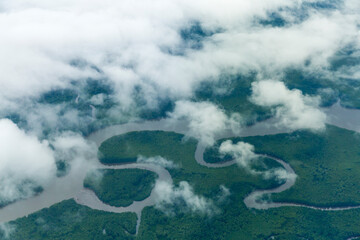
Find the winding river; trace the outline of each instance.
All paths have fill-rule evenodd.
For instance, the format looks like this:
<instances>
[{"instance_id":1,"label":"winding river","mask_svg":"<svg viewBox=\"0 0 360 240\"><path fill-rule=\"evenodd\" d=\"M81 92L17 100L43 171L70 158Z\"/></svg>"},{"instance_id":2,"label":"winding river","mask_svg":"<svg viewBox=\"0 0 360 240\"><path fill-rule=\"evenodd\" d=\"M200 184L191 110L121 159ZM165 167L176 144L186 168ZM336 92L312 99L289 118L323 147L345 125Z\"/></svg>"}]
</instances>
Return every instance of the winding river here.
<instances>
[{"instance_id":1,"label":"winding river","mask_svg":"<svg viewBox=\"0 0 360 240\"><path fill-rule=\"evenodd\" d=\"M70 172L65 176L56 179L48 185L42 193L37 196L27 199L18 201L5 207L0 210L0 222L7 222L30 214L64 200L74 198L77 203L94 209L118 213L125 212L133 212L137 214L138 220L136 230L137 234L141 219L141 213L144 207L155 205L155 194L152 190L150 196L142 201L136 201L127 207L115 207L105 204L97 198L93 191L83 188L83 181L87 171L95 168L110 169L118 169L139 168L155 172L158 176L158 180L164 181L172 183L172 179L168 171L160 166L150 164L138 163L111 166L103 165L98 161L93 163L83 162L73 164ZM187 122L164 119L156 121L135 122L111 126L98 131L89 136L88 140L94 142L98 147L104 141L110 137L134 131L169 131L184 134L188 132ZM290 203L263 202L258 200L265 194L279 193L286 190L295 184L295 178L289 178L281 185L273 189L263 190L257 190L253 192L244 199L245 205L249 208L264 209L287 206L302 207L325 211L336 211L360 208L360 206L350 207L326 208ZM328 116L327 122L336 126L359 132L360 132L360 110L354 110L342 108L338 103L329 108L324 109ZM246 128L242 130L240 134L234 134L230 129L216 136L216 139L235 137L257 136L290 132L290 130L279 128L275 125L275 120L271 119ZM195 159L199 164L207 167L216 168L225 167L235 164L235 160L223 163L205 163L203 156L206 147L199 143L195 153ZM280 159L266 156L280 163L288 173L296 174L290 165Z\"/></svg>"}]
</instances>

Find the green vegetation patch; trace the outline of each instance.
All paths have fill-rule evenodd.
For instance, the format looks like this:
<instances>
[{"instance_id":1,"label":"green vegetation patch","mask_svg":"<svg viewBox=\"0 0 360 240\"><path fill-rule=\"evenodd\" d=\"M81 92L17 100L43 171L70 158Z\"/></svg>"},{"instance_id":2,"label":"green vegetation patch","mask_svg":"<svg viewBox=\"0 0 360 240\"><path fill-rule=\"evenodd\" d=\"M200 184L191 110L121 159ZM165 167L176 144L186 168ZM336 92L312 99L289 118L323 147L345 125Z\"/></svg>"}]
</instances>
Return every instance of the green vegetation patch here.
<instances>
[{"instance_id":1,"label":"green vegetation patch","mask_svg":"<svg viewBox=\"0 0 360 240\"><path fill-rule=\"evenodd\" d=\"M266 181L259 176L252 175L235 165L229 167L214 169L201 166L195 162L194 155L197 142L192 139L183 142L183 135L172 133L156 131L152 132L139 132L123 135L131 148L136 146L140 154L150 157L159 155L173 161L182 167L178 169L171 169L170 172L176 185L181 181L187 181L193 186L196 193L212 199L222 212L210 218L195 214L179 212L171 218L153 207L145 208L142 214L142 220L137 239L257 239L269 239L273 236L277 239L326 239L342 240L351 236L360 235L360 228L358 224L360 220L360 209L340 212L326 212L303 208L293 207L285 207L260 211L247 208L242 201L248 194L256 189L269 189L279 184L273 180ZM355 133L330 126L325 134L330 134L329 139L341 132L345 135L342 139L352 136L351 142L358 137ZM227 187L230 191L230 196L219 203L220 185ZM309 138L316 142L317 134L306 132L297 132L297 134L309 134ZM278 167L277 163L268 159L264 159L268 167ZM264 146L268 145L267 139L260 140L265 137L253 137ZM161 139L161 143L148 141L147 139ZM287 149L286 144L279 145L277 149ZM309 140L307 146L315 144ZM257 150L259 145L252 141ZM272 149L274 145L269 145L267 149ZM288 158L278 155L287 161ZM298 136L299 140L303 136Z\"/></svg>"},{"instance_id":2,"label":"green vegetation patch","mask_svg":"<svg viewBox=\"0 0 360 240\"><path fill-rule=\"evenodd\" d=\"M231 182L245 182L254 186L254 189L258 187L273 187L279 184L275 181L266 181L258 176L255 177L246 171L234 165L229 167L215 169L202 166L197 163L194 157L195 150L198 142L194 139L184 140L184 135L171 132L157 131L143 131L141 132L132 132L122 135L113 137L103 143L102 147L109 141L112 145L113 152L107 151L108 155L116 156L117 161L112 163L120 163L127 159L135 159L139 155L146 157L160 156L173 162L182 167L173 169L169 169L173 179L176 184L184 180L188 181L195 186L195 191L203 193L218 189L220 185L229 182L229 175L232 179Z\"/></svg>"},{"instance_id":3,"label":"green vegetation patch","mask_svg":"<svg viewBox=\"0 0 360 240\"><path fill-rule=\"evenodd\" d=\"M280 158L288 162L293 168L298 176L295 185L288 190L279 194L273 194L272 198L274 201L299 203L320 206L339 206L360 205L360 189L358 184L360 180L360 135L354 132L344 129L328 125L325 132L315 133L307 131L298 131L288 134L283 134L242 138L237 138L233 139L234 142L241 141L245 141L254 145L256 152L263 153Z\"/></svg>"},{"instance_id":4,"label":"green vegetation patch","mask_svg":"<svg viewBox=\"0 0 360 240\"><path fill-rule=\"evenodd\" d=\"M88 188L94 191L97 196L105 203L112 206L121 207L125 207L130 205L134 201L141 201L150 196L153 187L155 183L155 179L157 178L157 174L150 171L139 169L122 169L120 170L109 169L105 170L101 170L102 176L100 180L95 176L88 174L84 182L84 187Z\"/></svg>"},{"instance_id":5,"label":"green vegetation patch","mask_svg":"<svg viewBox=\"0 0 360 240\"><path fill-rule=\"evenodd\" d=\"M87 207L76 204L74 200L67 200L62 202L41 210L26 217L21 218L9 223L8 229L12 229L9 239L14 240L22 240L26 239L37 240L83 240L81 239L103 240L134 239L133 235L136 230L136 220L137 218L135 213L110 213L91 209ZM0 239L5 239L4 230L0 234Z\"/></svg>"},{"instance_id":6,"label":"green vegetation patch","mask_svg":"<svg viewBox=\"0 0 360 240\"><path fill-rule=\"evenodd\" d=\"M161 149L165 149L169 146L164 139L165 138L172 143L176 142L182 139L182 135L175 135L171 133L160 131L144 131L142 132L133 132L127 133L123 135L114 136L103 142L99 148L99 158L102 163L107 164L115 164L132 162L136 162L138 156L140 155L150 157L157 156L156 153L159 152L153 148ZM172 151L176 151L176 149L172 147ZM178 154L182 154L179 151Z\"/></svg>"},{"instance_id":7,"label":"green vegetation patch","mask_svg":"<svg viewBox=\"0 0 360 240\"><path fill-rule=\"evenodd\" d=\"M275 180L264 180L260 176L251 174L235 165L218 169L213 169L201 166L195 162L194 155L197 142L192 139L183 142L183 135L164 132L138 132L124 135L129 147L139 149L132 156L125 152L126 156L136 157L139 152L146 156L155 156L159 155L180 165L180 169L171 169L170 172L176 185L181 181L188 181L194 188L195 193L211 199L221 212L210 217L206 217L189 212L179 212L174 216L169 216L153 207L148 207L143 210L141 223L137 239L222 239L242 239L246 240L271 239L292 239L341 240L360 235L360 209L344 211L328 212L296 207L284 207L265 210L248 209L243 202L244 198L251 192L257 189L268 189L279 185ZM300 179L308 177L302 174L299 168L299 159L306 159L302 164L313 167L325 149L320 147L321 152L315 153L320 146L329 144L334 150L328 154L335 154L340 151L345 151L354 158L344 158L338 162L345 166L339 169L339 176L345 173L344 169L347 164L349 169L357 164L354 157L358 152L357 135L352 132L329 126L327 131L322 135L306 132L299 132L269 136L244 138L256 146L256 150L278 156L290 162L299 175L296 185L300 183ZM318 186L313 182L311 187L317 190L322 189L332 192L331 186L327 188L323 182L317 182ZM222 199L221 184L230 190L230 195ZM35 233L26 232L29 235L22 235L23 239L42 239L30 237ZM301 188L306 197L309 191L315 192L311 189ZM328 164L328 168L336 167L331 172L335 172L338 165ZM152 143L147 139L161 139L161 141ZM34 232L41 230L32 222ZM85 229L77 229L78 234L84 234ZM60 221L61 213L52 221ZM354 178L353 183L355 189L358 180ZM76 239L98 239L92 238L80 237ZM117 219L114 223L121 224L122 222ZM324 165L327 158L323 157ZM317 195L324 194L321 190ZM56 225L61 229L61 224ZM232 140L244 140L240 138ZM99 220L99 225L103 224Z\"/></svg>"},{"instance_id":8,"label":"green vegetation patch","mask_svg":"<svg viewBox=\"0 0 360 240\"><path fill-rule=\"evenodd\" d=\"M221 214L215 215L211 219L192 214L178 214L173 217L167 216L159 210L149 207L145 209L142 214L142 221L140 226L138 239L202 239L231 240L266 240L270 239L289 240L302 240L306 239L317 240L344 240L352 236L358 236L360 232L360 228L358 223L360 220L360 209L346 211L326 212L303 208L295 207L284 207L265 210L250 210L241 204L248 186L240 183L230 188L232 193L227 202L221 206Z\"/></svg>"},{"instance_id":9,"label":"green vegetation patch","mask_svg":"<svg viewBox=\"0 0 360 240\"><path fill-rule=\"evenodd\" d=\"M235 159L232 156L228 154L223 154L219 153L220 142L217 142L214 146L207 148L204 153L204 161L207 163L225 163ZM277 162L270 158L268 158L264 156L261 156L252 160L250 163L249 168L253 170L260 171L264 171L276 168L283 168L281 164Z\"/></svg>"}]
</instances>

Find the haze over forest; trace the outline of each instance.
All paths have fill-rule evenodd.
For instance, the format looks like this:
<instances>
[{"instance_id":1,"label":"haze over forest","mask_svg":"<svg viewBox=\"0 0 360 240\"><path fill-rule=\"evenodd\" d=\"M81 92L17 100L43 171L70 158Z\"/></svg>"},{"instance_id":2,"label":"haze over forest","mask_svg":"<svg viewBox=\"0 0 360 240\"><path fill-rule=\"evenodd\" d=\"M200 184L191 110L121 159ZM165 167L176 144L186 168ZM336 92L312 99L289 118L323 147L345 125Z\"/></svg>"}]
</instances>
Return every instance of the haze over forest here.
<instances>
[{"instance_id":1,"label":"haze over forest","mask_svg":"<svg viewBox=\"0 0 360 240\"><path fill-rule=\"evenodd\" d=\"M151 239L152 227L147 221L153 216L161 216L156 211L171 219L199 216L209 219L224 215L224 206L242 206L244 199L257 189L271 189L290 182L295 185L272 199L269 192L269 202L275 201L321 207L333 205L304 192L303 196L310 196L314 199L300 199L303 188L313 185L344 183L358 174L356 164L358 160L357 142L360 123L346 128L347 116L336 119L330 109L336 108L355 111L348 115L357 116L356 109L360 109L360 1L354 0L221 0L150 0L55 0L0 0L0 207L1 239L20 239L19 222L9 223L1 217L7 207L45 193L56 186L68 187L60 179L77 179L80 185L91 189L101 201L111 206L143 200L150 196L152 200L141 221L145 221L132 229L125 227L125 232L140 239ZM328 198L337 206L359 206L357 182L348 185L355 195L347 194L345 188ZM225 235L214 239L236 239L247 235L249 239L263 239L274 236L284 239L316 238L298 233L298 238L282 237L281 233L260 233L255 237L248 232L249 226L243 226L244 235ZM98 170L108 165L121 163L152 165L165 169L167 173L153 171L152 167L139 167L143 170ZM346 237L360 236L360 229L355 227L346 230L339 228ZM268 135L268 132L285 136L244 139L239 137ZM71 194L61 197L61 190L54 199L77 199ZM208 186L199 186L200 176L209 179ZM231 234L237 232L230 225L236 221L230 219L220 221L228 223ZM134 216L113 215L136 223ZM126 192L110 193L112 184ZM220 180L228 173L236 183ZM348 175L338 170L336 163L349 170ZM183 239L203 238L188 230L195 235L179 237ZM152 121L149 126L126 124ZM134 199L113 200L122 194ZM125 129L114 130L109 126L126 125ZM164 233L156 236L159 240L170 237ZM259 130L251 130L257 124L266 124ZM223 168L215 165L234 160ZM319 148L312 148L309 136ZM353 145L344 143L354 136ZM202 170L199 166L213 168L217 170ZM130 185L121 184L122 179L127 179ZM330 234L327 239L342 239ZM110 127L103 137L101 130ZM321 162L328 153L330 160ZM184 156L184 160L178 159L176 153ZM76 235L68 235L69 239L76 239ZM333 150L349 147L342 152ZM352 162L342 163L344 157ZM183 218L174 225L186 222ZM306 211L298 216L308 216ZM332 136L340 136L332 142ZM336 124L337 119L345 124Z\"/></svg>"}]
</instances>

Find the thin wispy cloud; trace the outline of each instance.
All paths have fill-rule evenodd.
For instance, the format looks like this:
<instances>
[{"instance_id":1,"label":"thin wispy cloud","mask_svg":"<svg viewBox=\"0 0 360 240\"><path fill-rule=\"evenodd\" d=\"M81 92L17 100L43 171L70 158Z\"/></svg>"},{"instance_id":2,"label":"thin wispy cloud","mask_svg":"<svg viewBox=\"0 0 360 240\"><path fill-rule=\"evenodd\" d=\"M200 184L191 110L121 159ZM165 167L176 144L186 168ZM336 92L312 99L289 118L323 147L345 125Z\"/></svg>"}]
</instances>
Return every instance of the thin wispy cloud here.
<instances>
[{"instance_id":1,"label":"thin wispy cloud","mask_svg":"<svg viewBox=\"0 0 360 240\"><path fill-rule=\"evenodd\" d=\"M180 181L179 186L175 186L167 182L163 181L157 181L154 188L154 191L156 195L155 200L156 201L155 206L167 214L173 214L177 211L184 212L191 212L203 215L211 216L215 214L219 211L215 205L212 200L199 195L195 194L193 188L189 183L185 181Z\"/></svg>"},{"instance_id":2,"label":"thin wispy cloud","mask_svg":"<svg viewBox=\"0 0 360 240\"><path fill-rule=\"evenodd\" d=\"M189 137L193 137L197 139L200 143L205 145L212 146L215 142L216 137L220 134L226 130L231 130L238 133L241 129L241 116L238 114L233 114L228 117L224 110L214 104L210 102L201 102L181 101L177 101L174 110L168 114L171 119L178 120L183 120L188 122L189 129L185 136Z\"/></svg>"},{"instance_id":3,"label":"thin wispy cloud","mask_svg":"<svg viewBox=\"0 0 360 240\"><path fill-rule=\"evenodd\" d=\"M301 91L297 90L289 90L283 82L271 80L263 80L252 84L252 92L251 100L256 104L273 108L275 112L275 116L278 120L278 125L284 128L295 130L299 129L322 130L325 128L326 114L319 108L320 98L303 95Z\"/></svg>"}]
</instances>

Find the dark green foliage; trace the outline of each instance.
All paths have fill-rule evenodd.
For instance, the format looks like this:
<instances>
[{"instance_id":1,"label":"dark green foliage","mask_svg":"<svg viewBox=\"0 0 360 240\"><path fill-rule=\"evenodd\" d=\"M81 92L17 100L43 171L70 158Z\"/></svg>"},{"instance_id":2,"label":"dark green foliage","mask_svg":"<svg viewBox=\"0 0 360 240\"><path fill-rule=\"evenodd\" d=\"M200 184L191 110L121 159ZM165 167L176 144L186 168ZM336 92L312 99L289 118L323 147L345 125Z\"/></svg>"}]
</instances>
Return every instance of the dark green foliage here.
<instances>
[{"instance_id":1,"label":"dark green foliage","mask_svg":"<svg viewBox=\"0 0 360 240\"><path fill-rule=\"evenodd\" d=\"M25 119L20 114L16 113L10 113L3 118L11 119L10 120L21 128L23 128L24 125L25 127L27 123Z\"/></svg>"},{"instance_id":2,"label":"dark green foliage","mask_svg":"<svg viewBox=\"0 0 360 240\"><path fill-rule=\"evenodd\" d=\"M156 174L150 171L139 169L125 169L119 170L109 169L107 170L101 170L102 174L102 178L100 180L90 174L86 178L84 182L84 187L93 190L95 193L103 202L112 206L123 207L129 206L133 201L139 201L143 200L149 196L155 183Z\"/></svg>"},{"instance_id":3,"label":"dark green foliage","mask_svg":"<svg viewBox=\"0 0 360 240\"><path fill-rule=\"evenodd\" d=\"M270 109L265 107L258 106L252 103L249 99L252 93L251 88L252 82L256 81L256 73L245 75L223 75L215 81L206 81L201 83L197 88L194 100L199 101L209 101L219 105L225 109L227 113L231 114L235 112L239 113L244 117L247 124L251 124L257 121L266 119L272 116ZM297 89L301 90L303 94L307 94L311 96L321 96L321 105L325 107L330 106L340 99L342 106L350 108L360 108L360 100L359 95L360 81L357 79L343 78L337 77L334 73L334 77L330 79L318 73L294 68L289 68L284 72L283 76L280 80L285 82L286 86L290 89ZM346 56L344 57L337 57L333 59L332 72L343 66L350 64L354 66L359 64L360 60L356 57Z\"/></svg>"},{"instance_id":4,"label":"dark green foliage","mask_svg":"<svg viewBox=\"0 0 360 240\"><path fill-rule=\"evenodd\" d=\"M161 46L162 51L168 54L178 56L182 56L186 55L189 51L200 50L204 47L204 42L210 39L213 35L221 32L221 29L212 29L210 30L205 28L200 22L195 20L188 23L187 25L180 29L179 33L181 40L178 45L170 47L170 46Z\"/></svg>"},{"instance_id":5,"label":"dark green foliage","mask_svg":"<svg viewBox=\"0 0 360 240\"><path fill-rule=\"evenodd\" d=\"M349 67L356 66L360 64L360 58L356 56L354 56L350 55L354 52L348 51L347 51L341 55L336 56L332 58L331 65L331 70L336 71L336 70L340 70L343 67Z\"/></svg>"},{"instance_id":6,"label":"dark green foliage","mask_svg":"<svg viewBox=\"0 0 360 240\"><path fill-rule=\"evenodd\" d=\"M15 229L9 238L12 240L43 240L86 240L90 239L95 240L107 240L130 239L134 238L129 234L135 234L136 220L136 214L132 213L125 213L119 214L93 210L77 204L72 200L67 200L60 203L56 204L49 208L46 208L40 211L12 222L9 224ZM1 233L0 239L6 239L3 236Z\"/></svg>"},{"instance_id":7,"label":"dark green foliage","mask_svg":"<svg viewBox=\"0 0 360 240\"><path fill-rule=\"evenodd\" d=\"M283 168L281 164L269 158L263 157L259 157L250 164L250 168L259 172L264 172L264 171L273 169L278 168Z\"/></svg>"},{"instance_id":8,"label":"dark green foliage","mask_svg":"<svg viewBox=\"0 0 360 240\"><path fill-rule=\"evenodd\" d=\"M279 14L275 12L274 12L270 14L269 13L266 19L261 19L259 22L261 25L275 27L284 27L286 24L286 20Z\"/></svg>"},{"instance_id":9,"label":"dark green foliage","mask_svg":"<svg viewBox=\"0 0 360 240\"><path fill-rule=\"evenodd\" d=\"M147 208L143 211L142 218L142 223L140 227L138 239L209 239L226 240L230 239L239 240L264 240L271 239L271 236L275 236L275 239L294 240L312 239L313 240L344 240L351 236L359 235L360 229L358 225L360 210L356 210L340 212L325 212L302 208L286 207L264 210L260 211L247 209L242 202L244 195L249 186L240 183L231 187L232 194L226 204L222 205L222 210L221 214L215 215L211 219L192 214L180 214L173 217L166 216L161 212L153 208Z\"/></svg>"},{"instance_id":10,"label":"dark green foliage","mask_svg":"<svg viewBox=\"0 0 360 240\"><path fill-rule=\"evenodd\" d=\"M146 92L144 92L144 87L140 86L142 85L138 85L134 87L134 88L131 95L132 95L132 100L134 101L134 105L136 106L133 110L137 116L138 115L141 118L149 120L159 119L161 118L165 118L167 113L172 111L174 107L174 103L172 99L169 97L163 97L159 96L153 99L149 105L148 100L146 96Z\"/></svg>"},{"instance_id":11,"label":"dark green foliage","mask_svg":"<svg viewBox=\"0 0 360 240\"><path fill-rule=\"evenodd\" d=\"M190 27L185 28L180 31L180 35L183 40L185 44L188 48L200 50L203 46L202 42L208 37L212 35L212 33L208 32L205 31L199 22L194 22L194 23L189 26Z\"/></svg>"},{"instance_id":12,"label":"dark green foliage","mask_svg":"<svg viewBox=\"0 0 360 240\"><path fill-rule=\"evenodd\" d=\"M60 177L64 176L69 172L70 168L70 167L69 163L63 160L58 160L54 163L56 164L57 172L57 176Z\"/></svg>"},{"instance_id":13,"label":"dark green foliage","mask_svg":"<svg viewBox=\"0 0 360 240\"><path fill-rule=\"evenodd\" d=\"M215 145L206 149L203 156L205 162L210 163L216 163L227 162L233 160L233 158L231 155L227 154L224 155L219 153L219 147L220 147L219 143L216 143Z\"/></svg>"},{"instance_id":14,"label":"dark green foliage","mask_svg":"<svg viewBox=\"0 0 360 240\"><path fill-rule=\"evenodd\" d=\"M184 142L183 135L170 132L156 131L145 131L141 132L132 132L111 138L103 143L102 147L108 140L112 147L107 149L106 153L111 154L111 148L117 161L111 163L120 163L129 159L135 159L139 154L148 157L161 156L175 163L182 167L175 169L169 169L174 181L176 184L183 180L188 181L195 186L195 190L202 193L217 190L221 184L227 183L230 175L232 179L231 182L245 182L260 186L264 184L269 187L277 186L277 181L264 181L259 177L254 177L246 171L235 166L217 169L212 169L199 165L194 158L194 154L197 142L192 138Z\"/></svg>"},{"instance_id":15,"label":"dark green foliage","mask_svg":"<svg viewBox=\"0 0 360 240\"><path fill-rule=\"evenodd\" d=\"M86 135L98 129L111 124L119 123L119 119L109 119L109 110L117 106L115 98L112 83L106 79L86 79L81 81L74 81L70 83L68 88L54 89L44 93L39 97L38 102L48 107L54 107L57 111L59 122L56 129L58 131L70 130L75 132L79 132ZM24 129L28 128L27 123L23 121L27 117L14 115L13 117L16 122L19 122ZM51 134L53 130L51 124L44 122L43 131L44 136ZM83 67L87 66L87 62L75 61L72 64L77 67ZM100 93L103 100L98 103L94 102L92 98ZM92 106L96 108L94 112ZM78 117L77 121L73 120Z\"/></svg>"},{"instance_id":16,"label":"dark green foliage","mask_svg":"<svg viewBox=\"0 0 360 240\"><path fill-rule=\"evenodd\" d=\"M74 90L66 89L56 89L58 90L53 90L49 92L43 94L40 100L41 103L50 104L56 104L73 101L76 99L77 95L77 94Z\"/></svg>"},{"instance_id":17,"label":"dark green foliage","mask_svg":"<svg viewBox=\"0 0 360 240\"><path fill-rule=\"evenodd\" d=\"M145 156L154 156L159 155L167 158L182 166L180 169L170 171L174 179L175 184L184 180L193 185L196 193L204 195L214 200L215 204L220 208L221 213L208 218L193 213L180 213L173 217L166 216L161 212L151 207L145 209L142 214L142 219L138 239L253 239L268 239L272 236L282 239L331 239L338 240L345 239L350 236L360 235L360 228L358 224L360 220L360 210L355 210L340 212L325 212L302 208L286 207L261 211L247 209L243 203L244 198L247 194L255 189L267 189L274 186L276 182L264 181L259 176L254 176L235 166L218 169L211 169L200 166L195 162L194 153L196 144L195 140L182 141L182 135L164 132L133 132L125 135L129 144L130 149L134 147ZM321 140L322 137L312 133L305 132L303 145L308 140L307 146L311 145L311 149L305 151L306 145L299 149L306 156L311 155L311 152L328 140ZM332 128L329 132L329 138L339 136L343 140L355 134L339 128ZM217 199L218 191L221 184L229 188L231 193L229 199L220 204ZM253 137L271 150L276 145L267 143L268 139L262 139L270 136L263 137ZM280 167L276 162L264 159L267 168ZM161 137L162 141L152 143L147 139L157 139ZM279 145L276 149L286 149L283 145ZM130 153L125 151L126 157ZM298 136L299 142L302 136Z\"/></svg>"},{"instance_id":18,"label":"dark green foliage","mask_svg":"<svg viewBox=\"0 0 360 240\"><path fill-rule=\"evenodd\" d=\"M170 99L158 99L158 106L157 106L154 108L149 108L141 109L140 114L139 112L140 118L150 120L155 120L163 118L166 118L168 112L172 112L174 108L174 102Z\"/></svg>"},{"instance_id":19,"label":"dark green foliage","mask_svg":"<svg viewBox=\"0 0 360 240\"><path fill-rule=\"evenodd\" d=\"M110 82L105 81L107 80L91 79L87 79L86 84L84 88L86 94L90 96L93 96L99 94L104 94L109 95L113 93L112 87L110 84Z\"/></svg>"},{"instance_id":20,"label":"dark green foliage","mask_svg":"<svg viewBox=\"0 0 360 240\"><path fill-rule=\"evenodd\" d=\"M320 88L324 88L326 86L331 87L328 85L329 81L325 79L322 79L318 76L314 74L306 73L302 71L295 69L288 69L285 73L284 79L283 79L286 83L287 87L291 89L298 89L300 90L305 94L313 95L317 93Z\"/></svg>"},{"instance_id":21,"label":"dark green foliage","mask_svg":"<svg viewBox=\"0 0 360 240\"><path fill-rule=\"evenodd\" d=\"M135 162L138 156L142 155L150 157L157 156L153 155L154 151L154 148L160 148L162 149L167 147L167 143L163 141L164 136L169 139L173 141L181 141L182 137L181 135L175 135L175 137L172 133L162 132L151 132L146 131L142 132L131 132L123 135L115 136L103 142L99 148L99 158L102 163L107 164L113 164L131 162Z\"/></svg>"}]
</instances>

